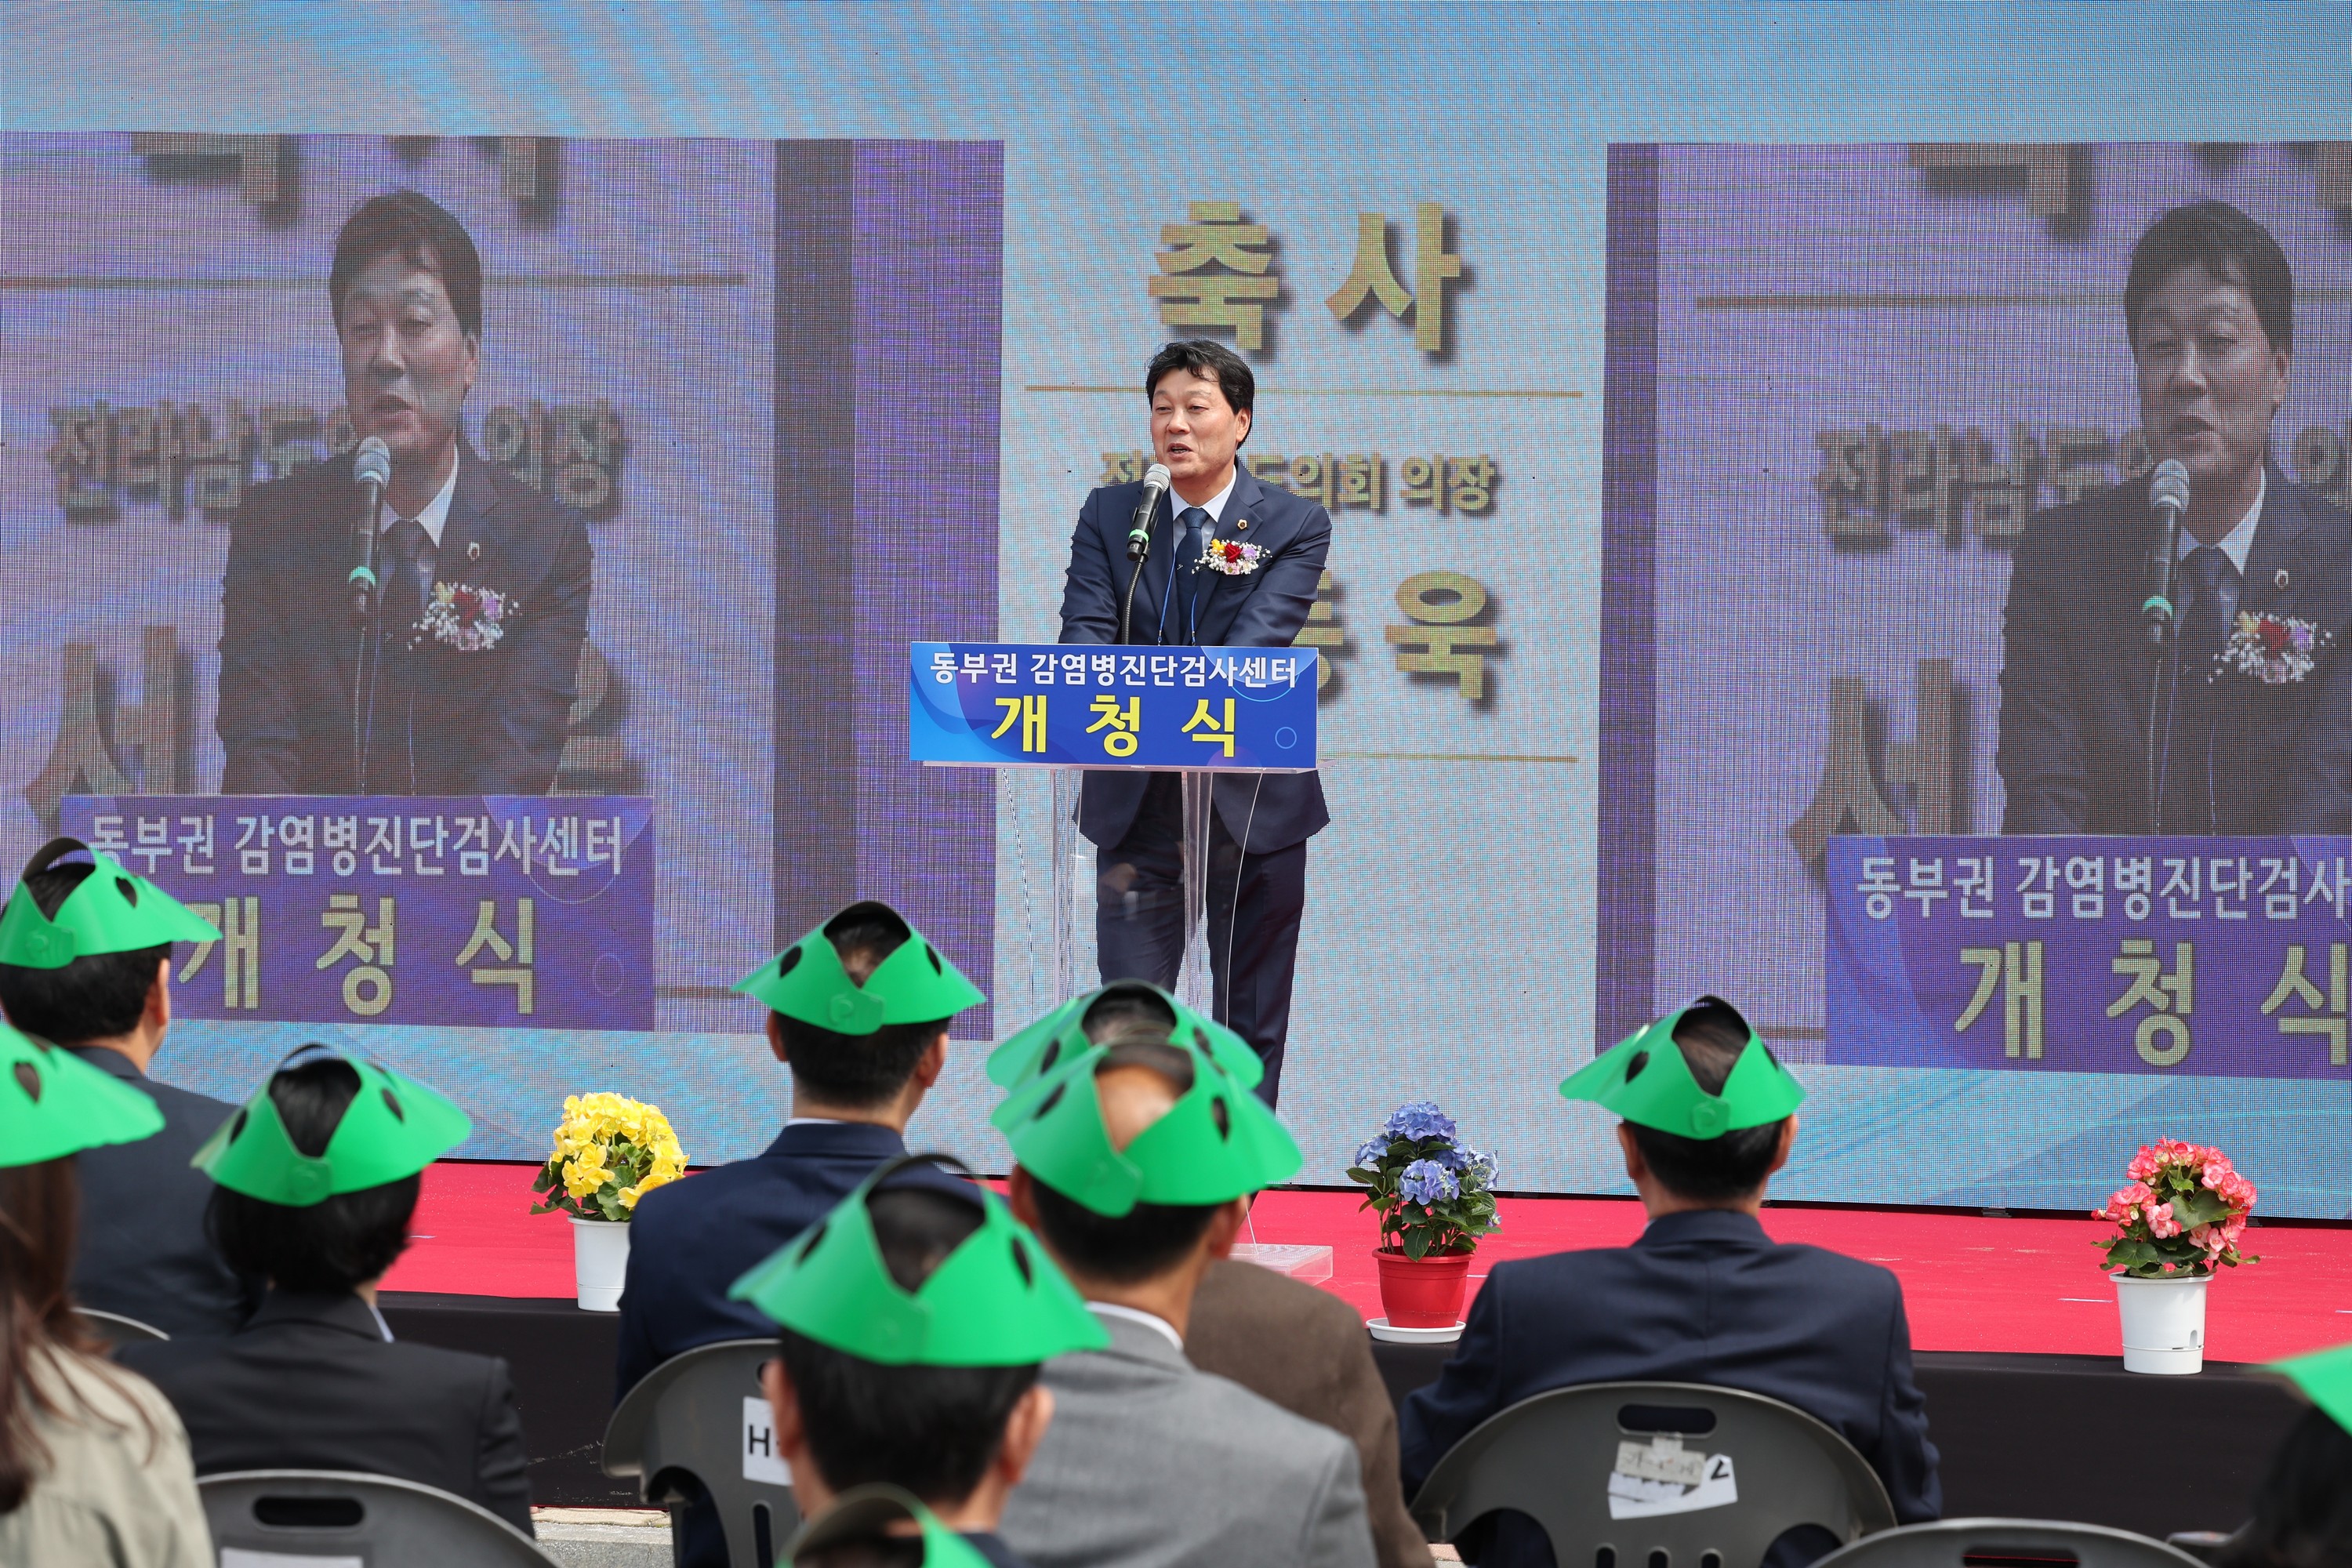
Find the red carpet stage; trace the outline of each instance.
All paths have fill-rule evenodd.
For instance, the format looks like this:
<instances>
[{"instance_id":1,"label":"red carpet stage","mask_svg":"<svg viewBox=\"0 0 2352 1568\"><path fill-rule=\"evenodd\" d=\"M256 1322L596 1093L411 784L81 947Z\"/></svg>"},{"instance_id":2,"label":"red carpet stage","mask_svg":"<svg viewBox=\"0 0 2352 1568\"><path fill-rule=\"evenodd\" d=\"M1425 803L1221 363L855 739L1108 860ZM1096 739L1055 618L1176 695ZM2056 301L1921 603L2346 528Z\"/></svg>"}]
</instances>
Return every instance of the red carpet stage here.
<instances>
[{"instance_id":1,"label":"red carpet stage","mask_svg":"<svg viewBox=\"0 0 2352 1568\"><path fill-rule=\"evenodd\" d=\"M1815 1208L1768 1209L1765 1226L1778 1240L1813 1244L1886 1266L1901 1276L1917 1350L2119 1356L2115 1298L2092 1244L2110 1228L2100 1222ZM535 1165L446 1163L428 1170L415 1226L420 1238L384 1282L388 1290L525 1298L571 1297L573 1290L570 1227L561 1216L529 1215ZM2226 1275L2211 1289L2209 1357L2226 1362L2263 1362L2352 1339L2352 1229L2270 1226L2250 1233L2247 1249L2266 1261ZM1335 1250L1331 1288L1369 1318L1380 1312L1371 1256L1376 1226L1349 1192L1276 1192L1263 1195L1252 1216L1258 1241L1329 1244ZM1632 1199L1503 1198L1503 1230L1481 1247L1474 1291L1491 1262L1578 1247L1624 1245L1639 1235L1642 1211Z\"/></svg>"},{"instance_id":2,"label":"red carpet stage","mask_svg":"<svg viewBox=\"0 0 2352 1568\"><path fill-rule=\"evenodd\" d=\"M1770 1233L1885 1263L1903 1278L1948 1514L2082 1519L2154 1533L2236 1526L2273 1448L2302 1407L2283 1384L2247 1364L2352 1339L2352 1229L2269 1226L2249 1235L2265 1262L2220 1279L2212 1292L2207 1372L2179 1379L2123 1373L2116 1307L2092 1244L2105 1228L2099 1222L1790 1207L1766 1211ZM569 1222L529 1214L531 1165L451 1163L427 1171L415 1245L388 1278L382 1308L400 1337L504 1357L511 1363L531 1459L533 1500L543 1504L608 1505L635 1502L631 1487L602 1475L597 1461L610 1408L617 1318L575 1308ZM1332 1245L1335 1290L1368 1317L1379 1312L1370 1255L1375 1227L1348 1192L1269 1192L1253 1216L1257 1240ZM1481 1247L1481 1262L1633 1240L1641 1212L1631 1199L1503 1199L1504 1230ZM1394 1398L1434 1379L1451 1347L1374 1344L1374 1354ZM2159 1489L2144 1481L2148 1433L2194 1431L2204 1462Z\"/></svg>"}]
</instances>

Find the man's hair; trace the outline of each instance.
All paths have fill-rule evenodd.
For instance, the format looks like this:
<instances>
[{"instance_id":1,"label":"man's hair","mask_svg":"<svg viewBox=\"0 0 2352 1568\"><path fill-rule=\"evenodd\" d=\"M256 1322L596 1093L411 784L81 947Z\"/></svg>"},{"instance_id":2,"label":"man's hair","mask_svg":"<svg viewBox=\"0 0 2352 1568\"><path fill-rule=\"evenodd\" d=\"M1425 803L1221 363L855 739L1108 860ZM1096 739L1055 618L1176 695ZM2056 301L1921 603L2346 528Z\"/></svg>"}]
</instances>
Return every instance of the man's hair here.
<instances>
[{"instance_id":1,"label":"man's hair","mask_svg":"<svg viewBox=\"0 0 2352 1568\"><path fill-rule=\"evenodd\" d=\"M1215 381L1228 405L1237 413L1247 413L1254 408L1255 377L1248 364L1233 350L1213 340L1199 339L1171 342L1155 353L1148 367L1144 388L1148 400L1156 395L1160 381L1171 372L1181 370Z\"/></svg>"},{"instance_id":2,"label":"man's hair","mask_svg":"<svg viewBox=\"0 0 2352 1568\"><path fill-rule=\"evenodd\" d=\"M1127 982L1110 985L1087 1009L1080 1023L1089 1044L1098 1044L1132 1034L1155 1033L1163 1043L1178 1023L1175 1012L1160 992L1141 983Z\"/></svg>"},{"instance_id":3,"label":"man's hair","mask_svg":"<svg viewBox=\"0 0 2352 1568\"><path fill-rule=\"evenodd\" d=\"M382 1276L405 1249L421 1178L414 1174L390 1183L330 1196L315 1205L289 1207L216 1186L207 1210L206 1228L215 1247L235 1269L267 1279L282 1290L339 1293ZM320 1156L362 1083L352 1065L339 1058L321 1058L282 1069L270 1081L269 1095L295 1148L306 1156Z\"/></svg>"},{"instance_id":4,"label":"man's hair","mask_svg":"<svg viewBox=\"0 0 2352 1568\"><path fill-rule=\"evenodd\" d=\"M63 1046L121 1037L136 1028L161 965L173 952L169 943L131 951L82 955L56 970L0 963L0 1008L17 1029ZM92 865L79 862L52 866L31 875L25 882L42 913L53 919L68 895L95 870ZM135 885L125 883L131 890L125 896L136 899Z\"/></svg>"},{"instance_id":5,"label":"man's hair","mask_svg":"<svg viewBox=\"0 0 2352 1568\"><path fill-rule=\"evenodd\" d=\"M795 1083L831 1105L862 1110L888 1103L903 1089L927 1049L947 1023L947 1019L886 1025L871 1035L846 1035L778 1014L789 1068ZM844 910L823 928L848 975L862 985L878 965L913 935L905 921L882 903L866 900Z\"/></svg>"},{"instance_id":6,"label":"man's hair","mask_svg":"<svg viewBox=\"0 0 2352 1568\"><path fill-rule=\"evenodd\" d=\"M1731 1131L1711 1140L1696 1140L1629 1122L1634 1142L1654 1174L1671 1193L1694 1202L1711 1203L1738 1198L1757 1189L1767 1179L1786 1121L1785 1118L1766 1124ZM1709 1095L1719 1094L1750 1037L1746 1021L1728 1005L1710 997L1685 1012L1673 1035L1697 1085Z\"/></svg>"},{"instance_id":7,"label":"man's hair","mask_svg":"<svg viewBox=\"0 0 2352 1568\"><path fill-rule=\"evenodd\" d=\"M2243 286L2272 348L2292 352L2294 285L2290 264L2274 238L2262 225L2233 205L2217 199L2177 206L2157 218L2134 247L2124 299L2128 337L2137 350L2141 315L2148 296L2181 269L2199 266L2218 279Z\"/></svg>"},{"instance_id":8,"label":"man's hair","mask_svg":"<svg viewBox=\"0 0 2352 1568\"><path fill-rule=\"evenodd\" d=\"M2352 1561L2352 1490L2344 1481L2352 1471L2352 1435L2317 1406L2305 1410L2282 1443L2252 1499L2252 1517L2220 1559L2229 1568L2314 1568Z\"/></svg>"},{"instance_id":9,"label":"man's hair","mask_svg":"<svg viewBox=\"0 0 2352 1568\"><path fill-rule=\"evenodd\" d=\"M836 1350L787 1329L779 1329L780 1348L818 1470L827 1486L835 1491L876 1482L897 1485L934 1508L961 1502L977 1488L1000 1450L1007 1420L1039 1374L1036 1364L978 1367L881 1364ZM887 1181L866 1200L884 1264L901 1289L916 1291L982 1221L980 1201L930 1186L896 1185Z\"/></svg>"},{"instance_id":10,"label":"man's hair","mask_svg":"<svg viewBox=\"0 0 2352 1568\"><path fill-rule=\"evenodd\" d=\"M344 299L360 272L387 255L397 255L412 265L436 273L441 279L463 332L479 339L481 323L482 270L478 252L465 227L448 211L417 191L403 189L368 198L345 220L336 238L329 280L333 318L340 332Z\"/></svg>"},{"instance_id":11,"label":"man's hair","mask_svg":"<svg viewBox=\"0 0 2352 1568\"><path fill-rule=\"evenodd\" d=\"M1039 1232L1055 1255L1081 1274L1112 1284L1136 1284L1162 1274L1189 1258L1222 1205L1194 1205L1138 1202L1126 1215L1114 1217L1097 1213L1032 1177ZM1124 1037L1112 1044L1096 1068L1097 1074L1120 1067L1139 1067L1160 1075L1181 1097L1193 1087L1192 1059L1183 1050L1169 1044L1163 1032L1159 1039ZM1060 1092L1093 1092L1092 1081L1066 1084Z\"/></svg>"}]
</instances>

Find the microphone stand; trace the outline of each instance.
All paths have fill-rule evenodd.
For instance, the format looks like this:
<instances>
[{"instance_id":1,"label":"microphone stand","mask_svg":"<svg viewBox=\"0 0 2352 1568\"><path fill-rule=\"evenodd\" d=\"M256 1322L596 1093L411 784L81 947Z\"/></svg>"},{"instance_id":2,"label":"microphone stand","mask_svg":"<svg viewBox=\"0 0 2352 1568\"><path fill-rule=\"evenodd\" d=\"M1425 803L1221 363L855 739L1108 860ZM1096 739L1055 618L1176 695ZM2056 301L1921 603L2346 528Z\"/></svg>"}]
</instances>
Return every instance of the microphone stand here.
<instances>
[{"instance_id":1,"label":"microphone stand","mask_svg":"<svg viewBox=\"0 0 2352 1568\"><path fill-rule=\"evenodd\" d=\"M1129 538L1129 553L1133 565L1121 600L1119 631L1119 643L1124 646L1131 642L1130 626L1132 604L1140 574L1150 552L1149 524L1141 539Z\"/></svg>"},{"instance_id":2,"label":"microphone stand","mask_svg":"<svg viewBox=\"0 0 2352 1568\"><path fill-rule=\"evenodd\" d=\"M2162 836L2162 719L2168 710L2166 677L2174 646L2170 624L2151 625L2148 693L2144 738L2144 772L2147 798L2147 832L2150 837Z\"/></svg>"}]
</instances>

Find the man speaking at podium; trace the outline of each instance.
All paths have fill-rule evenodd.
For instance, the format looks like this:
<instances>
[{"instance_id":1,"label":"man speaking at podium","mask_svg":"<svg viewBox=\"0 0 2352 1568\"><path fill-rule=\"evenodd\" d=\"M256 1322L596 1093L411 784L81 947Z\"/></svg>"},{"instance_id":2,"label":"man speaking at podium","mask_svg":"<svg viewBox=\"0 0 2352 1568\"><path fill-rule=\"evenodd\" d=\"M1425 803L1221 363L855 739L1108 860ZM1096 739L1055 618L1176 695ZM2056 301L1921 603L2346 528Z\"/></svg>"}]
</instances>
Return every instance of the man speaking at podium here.
<instances>
[{"instance_id":1,"label":"man speaking at podium","mask_svg":"<svg viewBox=\"0 0 2352 1568\"><path fill-rule=\"evenodd\" d=\"M1144 510L1148 482L1097 488L1087 498L1075 532L1062 614L1062 643L1288 647L1304 625L1323 573L1332 527L1325 508L1258 483L1236 460L1253 425L1254 374L1238 354L1212 340L1170 342L1152 358L1144 381L1155 459L1169 472L1171 490ZM1216 1016L1251 1043L1265 1064L1260 1096L1275 1103L1284 1054L1303 905L1307 839L1329 821L1318 774L1228 773L1214 778L1206 862L1208 936ZM1097 947L1103 980L1139 979L1173 988L1186 943L1181 775L1101 771L1085 776L1079 828L1098 849ZM1205 561L1213 540L1247 547L1218 566ZM1140 530L1150 547L1141 563L1129 560L1129 535Z\"/></svg>"},{"instance_id":2,"label":"man speaking at podium","mask_svg":"<svg viewBox=\"0 0 2352 1568\"><path fill-rule=\"evenodd\" d=\"M2150 830L2145 725L2151 700L2164 704L2157 750L2162 833L2189 836L2352 833L2352 519L2316 493L2289 480L2269 454L2272 422L2286 395L2293 347L2293 274L2269 232L2233 205L2207 200L2163 214L2135 247L2123 298L2144 430L2152 458L2185 468L2189 495L2178 526L2175 630L2158 671L2142 616L2155 527L2151 481L2137 479L2032 519L2014 561L2008 599L1998 765L2008 793L2003 831L2011 834L2136 834Z\"/></svg>"},{"instance_id":3,"label":"man speaking at podium","mask_svg":"<svg viewBox=\"0 0 2352 1568\"><path fill-rule=\"evenodd\" d=\"M551 785L564 743L589 607L593 561L583 517L479 458L460 435L459 416L480 363L482 268L473 241L454 216L417 192L401 190L363 202L339 231L328 281L351 425L390 452L373 557L379 587L364 626L355 625L351 578L367 527L354 459L339 458L255 489L235 516L224 586L217 729L226 749L224 794L541 795Z\"/></svg>"}]
</instances>

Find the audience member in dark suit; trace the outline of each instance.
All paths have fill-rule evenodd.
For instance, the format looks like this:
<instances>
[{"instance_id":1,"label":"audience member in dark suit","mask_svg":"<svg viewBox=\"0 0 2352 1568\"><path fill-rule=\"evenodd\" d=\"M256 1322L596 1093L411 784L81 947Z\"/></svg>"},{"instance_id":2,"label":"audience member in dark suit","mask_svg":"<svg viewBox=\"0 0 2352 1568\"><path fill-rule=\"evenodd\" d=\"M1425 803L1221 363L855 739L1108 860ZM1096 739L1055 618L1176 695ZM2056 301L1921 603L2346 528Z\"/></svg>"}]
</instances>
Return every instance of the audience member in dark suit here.
<instances>
[{"instance_id":1,"label":"audience member in dark suit","mask_svg":"<svg viewBox=\"0 0 2352 1568\"><path fill-rule=\"evenodd\" d=\"M1474 1302L1460 1347L1434 1384L1408 1396L1402 1413L1402 1476L1408 1495L1419 1488L1446 1452L1487 1417L1549 1388L1612 1381L1691 1382L1748 1390L1804 1409L1845 1436L1878 1473L1903 1523L1936 1519L1942 1504L1898 1280L1888 1269L1813 1247L1774 1244L1758 1220L1769 1176L1788 1161L1802 1092L1733 1007L1709 996L1622 1042L1562 1083L1562 1093L1616 1110L1626 1169L1651 1218L1633 1247L1565 1253L1496 1265ZM1545 1536L1526 1516L1506 1512L1473 1528L1457 1545L1482 1568L1540 1568L1550 1557ZM1811 1525L1786 1532L1767 1558L1774 1565L1807 1563L1838 1545L1828 1531Z\"/></svg>"},{"instance_id":2,"label":"audience member in dark suit","mask_svg":"<svg viewBox=\"0 0 2352 1568\"><path fill-rule=\"evenodd\" d=\"M2282 1442L2254 1495L2252 1515L2215 1558L2225 1568L2310 1568L2314 1565L2352 1563L2352 1346L2341 1346L2274 1363L2269 1370L2286 1373L2313 1402Z\"/></svg>"},{"instance_id":3,"label":"audience member in dark suit","mask_svg":"<svg viewBox=\"0 0 2352 1568\"><path fill-rule=\"evenodd\" d=\"M777 1322L781 1353L762 1369L779 1455L791 1466L796 1502L812 1522L822 1521L844 1493L877 1486L898 1489L989 1565L1024 1568L996 1531L1008 1497L1021 1481L1052 1419L1054 1397L1037 1380L1042 1362L1068 1351L1102 1349L1108 1336L1059 1270L993 1194L967 1183L953 1190L907 1179L894 1162L825 1216L824 1231L805 1247L789 1246L738 1283L734 1292ZM923 1568L949 1568L927 1555Z\"/></svg>"},{"instance_id":4,"label":"audience member in dark suit","mask_svg":"<svg viewBox=\"0 0 2352 1568\"><path fill-rule=\"evenodd\" d=\"M903 1129L944 1068L951 1016L985 997L887 905L868 901L848 906L735 987L768 1005L766 1031L772 1051L790 1069L792 1114L774 1142L757 1157L695 1173L646 1194L635 1209L618 1336L615 1400L662 1362L701 1344L768 1335L772 1326L756 1308L729 1296L735 1280L829 1211L886 1161L904 1155ZM726 1560L716 1511L698 1500L678 1522L679 1562L687 1568L719 1568Z\"/></svg>"},{"instance_id":5,"label":"audience member in dark suit","mask_svg":"<svg viewBox=\"0 0 2352 1568\"><path fill-rule=\"evenodd\" d=\"M68 1047L82 1060L146 1094L164 1114L164 1129L152 1139L89 1150L77 1161L81 1208L73 1292L82 1306L139 1320L173 1337L226 1334L247 1320L260 1297L260 1280L238 1276L211 1243L203 1223L214 1184L189 1164L192 1155L233 1112L234 1107L146 1076L170 1025L173 942L218 941L219 931L153 886L114 863L58 862L86 847L70 838L52 841L32 858L0 930L0 1007L19 1030Z\"/></svg>"},{"instance_id":6,"label":"audience member in dark suit","mask_svg":"<svg viewBox=\"0 0 2352 1568\"><path fill-rule=\"evenodd\" d=\"M1055 1420L1003 1517L1003 1532L1017 1552L1043 1568L1371 1568L1375 1559L1356 1453L1343 1436L1188 1362L1182 1345L1199 1281L1213 1259L1228 1256L1252 1193L1297 1173L1301 1155L1274 1114L1198 1046L1129 1036L1087 1050L1013 1094L996 1114L1016 1157L1009 1197L1109 1330L1108 1347L1065 1354L1046 1364L1043 1381L1055 1398Z\"/></svg>"},{"instance_id":7,"label":"audience member in dark suit","mask_svg":"<svg viewBox=\"0 0 2352 1568\"><path fill-rule=\"evenodd\" d=\"M231 1262L270 1281L254 1319L226 1340L126 1344L120 1359L160 1386L187 1426L198 1475L272 1468L347 1470L399 1477L467 1498L530 1533L530 1500L521 1427L505 1361L394 1341L374 1304L376 1283L405 1247L424 1167L470 1133L465 1114L430 1089L371 1064L325 1053L280 1068L200 1154L217 1184L210 1226Z\"/></svg>"},{"instance_id":8,"label":"audience member in dark suit","mask_svg":"<svg viewBox=\"0 0 2352 1568\"><path fill-rule=\"evenodd\" d=\"M1253 421L1255 375L1237 353L1211 340L1169 343L1152 359L1145 378L1155 457L1171 471L1173 491L1160 500L1151 521L1152 551L1136 584L1125 640L1157 645L1290 646L1305 624L1323 572L1332 526L1324 507L1259 484L1236 459ZM1206 919L1217 1018L1247 1039L1266 1063L1258 1093L1275 1104L1283 1059L1305 892L1307 840L1329 822L1318 773L1219 775L1211 793ZM1175 984L1186 940L1180 774L1098 772L1086 775L1079 827L1098 848L1097 935L1101 977ZM1130 573L1125 546L1140 482L1094 489L1084 503L1072 542L1059 639L1066 644L1118 644ZM1244 568L1228 572L1203 563L1210 542L1243 546Z\"/></svg>"},{"instance_id":9,"label":"audience member in dark suit","mask_svg":"<svg viewBox=\"0 0 2352 1568\"><path fill-rule=\"evenodd\" d=\"M382 438L393 455L376 554L381 597L371 634L353 627L350 605L352 520L360 504L352 458L340 457L254 489L234 517L224 584L217 730L227 751L223 789L226 794L545 794L554 779L567 731L589 612L593 561L583 516L480 458L460 436L459 416L480 364L482 267L470 236L452 215L415 191L398 191L366 200L339 231L329 281L350 420L358 437ZM353 689L364 669L373 691L363 779L353 768Z\"/></svg>"},{"instance_id":10,"label":"audience member in dark suit","mask_svg":"<svg viewBox=\"0 0 2352 1568\"><path fill-rule=\"evenodd\" d=\"M2165 213L2135 247L2123 301L2150 457L2181 461L2191 481L2179 546L2178 633L2158 679L2141 622L2144 563L2150 542L2149 481L2137 479L2032 519L2013 563L2007 607L1998 766L2008 793L2003 831L2013 834L2114 834L2148 831L2144 731L2153 678L2164 707L2161 828L2171 835L2352 833L2352 516L2287 477L2269 455L2272 423L2287 393L2294 340L2292 269L2272 235L2234 207L2210 200ZM2329 640L2307 672L2278 683L2219 663L2240 614L2303 621Z\"/></svg>"}]
</instances>

